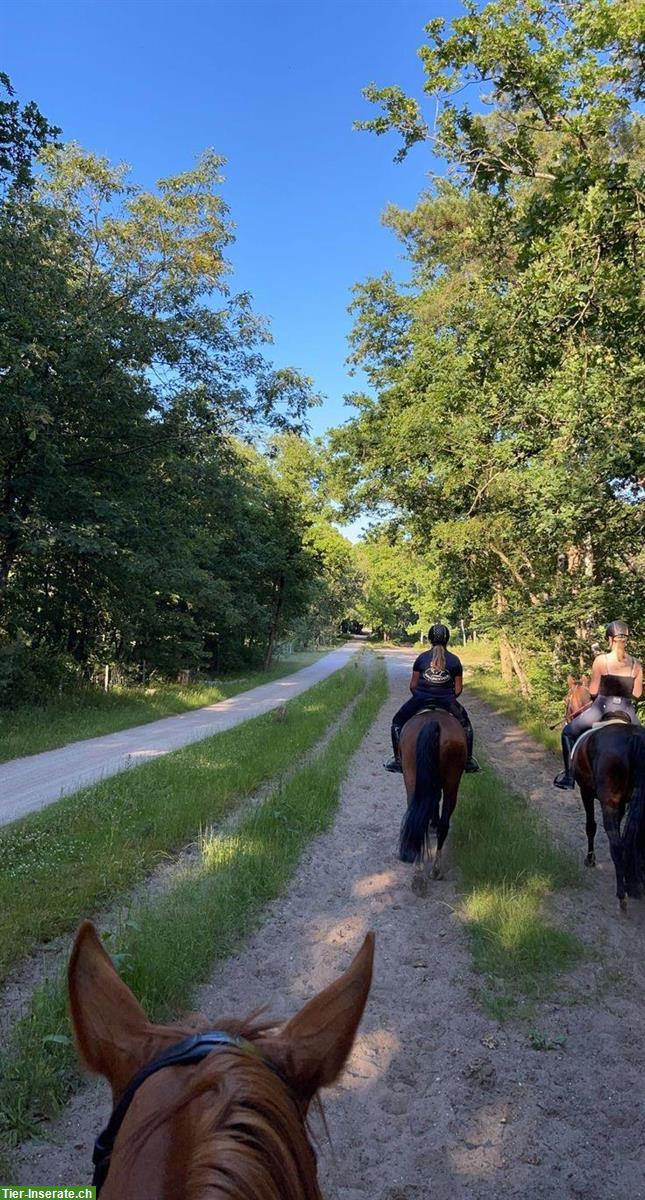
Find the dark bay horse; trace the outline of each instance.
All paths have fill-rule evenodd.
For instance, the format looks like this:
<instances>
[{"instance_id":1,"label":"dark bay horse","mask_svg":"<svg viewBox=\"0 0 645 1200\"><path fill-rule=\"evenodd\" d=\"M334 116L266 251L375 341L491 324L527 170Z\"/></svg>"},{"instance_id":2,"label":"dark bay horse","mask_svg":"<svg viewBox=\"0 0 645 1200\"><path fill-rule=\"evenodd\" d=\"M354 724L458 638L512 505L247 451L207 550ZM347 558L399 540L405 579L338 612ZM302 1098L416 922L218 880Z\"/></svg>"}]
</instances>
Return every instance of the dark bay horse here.
<instances>
[{"instance_id":1,"label":"dark bay horse","mask_svg":"<svg viewBox=\"0 0 645 1200\"><path fill-rule=\"evenodd\" d=\"M645 728L622 721L602 722L582 739L574 750L573 763L576 781L579 785L586 816L586 829L588 844L586 865L595 866L594 841L597 827L594 810L595 797L600 801L604 829L607 835L616 875L616 894L622 911L627 911L626 897L635 898L642 896L645 889Z\"/></svg>"},{"instance_id":2,"label":"dark bay horse","mask_svg":"<svg viewBox=\"0 0 645 1200\"><path fill-rule=\"evenodd\" d=\"M442 870L441 858L450 823L450 819L456 805L460 781L467 759L467 745L465 731L457 719L443 709L419 712L404 725L400 739L400 750L408 807L402 823L399 853L401 861L415 863L422 869L424 856L428 852L429 830L436 831L437 844L432 873L433 879L441 878ZM420 873L413 883L415 890L424 891L424 876Z\"/></svg>"},{"instance_id":3,"label":"dark bay horse","mask_svg":"<svg viewBox=\"0 0 645 1200\"><path fill-rule=\"evenodd\" d=\"M368 995L372 973L374 935L370 933L346 973L308 1002L282 1029L251 1019L221 1021L214 1027L204 1021L201 1033L193 1026L161 1026L150 1023L131 991L119 977L91 921L84 921L77 932L68 972L71 1015L78 1049L88 1069L104 1076L111 1085L114 1107L110 1122L95 1144L95 1184L103 1200L307 1200L321 1200L314 1152L305 1126L308 1107L319 1088L334 1083L348 1058Z\"/></svg>"}]
</instances>

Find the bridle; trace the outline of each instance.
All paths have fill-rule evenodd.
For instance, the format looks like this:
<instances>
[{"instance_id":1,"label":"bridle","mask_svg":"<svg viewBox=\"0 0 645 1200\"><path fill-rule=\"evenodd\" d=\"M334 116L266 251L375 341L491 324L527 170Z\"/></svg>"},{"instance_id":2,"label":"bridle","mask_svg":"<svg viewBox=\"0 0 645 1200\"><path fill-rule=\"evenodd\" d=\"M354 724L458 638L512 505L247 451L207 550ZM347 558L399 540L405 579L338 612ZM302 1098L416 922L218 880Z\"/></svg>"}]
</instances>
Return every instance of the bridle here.
<instances>
[{"instance_id":1,"label":"bridle","mask_svg":"<svg viewBox=\"0 0 645 1200\"><path fill-rule=\"evenodd\" d=\"M108 1174L115 1141L129 1107L138 1089L150 1076L167 1067L194 1065L214 1051L235 1048L263 1062L283 1083L297 1104L289 1083L279 1068L261 1053L257 1046L246 1039L220 1030L193 1035L177 1043L148 1063L134 1075L113 1110L107 1125L96 1139L92 1159L94 1166L93 1183L97 1198Z\"/></svg>"}]
</instances>

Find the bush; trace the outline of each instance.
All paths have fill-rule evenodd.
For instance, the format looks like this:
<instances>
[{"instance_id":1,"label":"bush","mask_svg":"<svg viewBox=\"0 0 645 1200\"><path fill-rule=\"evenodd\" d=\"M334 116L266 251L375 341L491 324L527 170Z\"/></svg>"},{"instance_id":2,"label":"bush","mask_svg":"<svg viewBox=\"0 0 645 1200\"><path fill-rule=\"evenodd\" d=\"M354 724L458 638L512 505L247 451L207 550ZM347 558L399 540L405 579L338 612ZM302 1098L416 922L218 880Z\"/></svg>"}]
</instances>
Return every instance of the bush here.
<instances>
[{"instance_id":1,"label":"bush","mask_svg":"<svg viewBox=\"0 0 645 1200\"><path fill-rule=\"evenodd\" d=\"M36 704L45 703L54 695L63 691L70 691L79 686L81 680L80 667L70 656L42 647L34 648L19 640L0 642L0 707L15 707L22 704Z\"/></svg>"}]
</instances>

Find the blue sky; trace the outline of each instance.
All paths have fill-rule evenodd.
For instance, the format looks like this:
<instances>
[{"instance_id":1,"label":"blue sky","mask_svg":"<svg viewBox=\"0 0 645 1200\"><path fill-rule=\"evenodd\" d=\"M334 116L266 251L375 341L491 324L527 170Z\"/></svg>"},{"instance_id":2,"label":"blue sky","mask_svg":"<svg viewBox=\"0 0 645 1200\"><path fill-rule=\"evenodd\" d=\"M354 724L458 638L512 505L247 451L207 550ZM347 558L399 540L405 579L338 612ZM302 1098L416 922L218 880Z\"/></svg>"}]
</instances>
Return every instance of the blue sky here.
<instances>
[{"instance_id":1,"label":"blue sky","mask_svg":"<svg viewBox=\"0 0 645 1200\"><path fill-rule=\"evenodd\" d=\"M203 147L212 146L227 159L224 193L237 228L237 242L230 255L234 268L233 287L253 294L255 309L271 318L276 364L301 367L329 399L311 415L314 434L349 417L342 395L361 386L346 371L349 290L354 282L389 268L400 275L404 270L396 240L379 222L386 202L411 206L422 187L431 160L427 147L417 147L401 167L392 162L398 140L353 132L352 121L372 114L360 91L368 82L397 83L419 96L423 77L416 51L423 40L423 25L434 16L454 17L464 10L455 0L323 0L318 4L288 0L50 0L5 0L0 21L2 64L22 101L34 98L48 119L62 127L64 137L133 167L133 179L145 186L188 167Z\"/></svg>"}]
</instances>

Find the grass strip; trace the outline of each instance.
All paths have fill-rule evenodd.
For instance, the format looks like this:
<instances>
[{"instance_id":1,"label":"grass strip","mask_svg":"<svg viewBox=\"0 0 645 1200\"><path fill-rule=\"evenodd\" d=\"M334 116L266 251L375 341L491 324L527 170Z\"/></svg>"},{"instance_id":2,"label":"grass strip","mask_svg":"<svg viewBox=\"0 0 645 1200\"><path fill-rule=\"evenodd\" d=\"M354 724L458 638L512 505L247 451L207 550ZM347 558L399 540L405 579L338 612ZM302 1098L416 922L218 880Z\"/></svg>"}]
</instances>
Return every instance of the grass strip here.
<instances>
[{"instance_id":1,"label":"grass strip","mask_svg":"<svg viewBox=\"0 0 645 1200\"><path fill-rule=\"evenodd\" d=\"M519 690L506 683L502 677L497 648L487 643L459 647L459 655L470 672L465 682L464 704L468 705L468 691L472 692L497 712L523 728L541 745L556 754L560 754L560 726L551 731L549 725L564 716L564 698L561 704L548 703L522 696Z\"/></svg>"},{"instance_id":2,"label":"grass strip","mask_svg":"<svg viewBox=\"0 0 645 1200\"><path fill-rule=\"evenodd\" d=\"M488 766L481 774L463 778L454 824L454 844L462 895L460 911L468 929L475 969L485 977L480 999L487 1011L499 1021L510 1016L529 1015L535 1002L545 998L551 992L558 973L571 967L586 953L578 937L553 926L544 916L543 899L555 889L573 887L581 884L581 870L573 853L554 845L545 822L523 797L511 791Z\"/></svg>"},{"instance_id":3,"label":"grass strip","mask_svg":"<svg viewBox=\"0 0 645 1200\"><path fill-rule=\"evenodd\" d=\"M267 671L248 671L218 680L216 684L197 683L189 685L154 681L149 687L115 687L108 693L89 686L52 700L41 706L23 705L12 710L0 709L0 762L56 748L77 741L114 732L206 706L293 673L313 663L328 650L295 654L277 662Z\"/></svg>"},{"instance_id":4,"label":"grass strip","mask_svg":"<svg viewBox=\"0 0 645 1200\"><path fill-rule=\"evenodd\" d=\"M201 826L223 818L242 796L289 765L318 740L333 719L363 687L363 673L356 660L287 704L284 721L278 721L272 712L68 796L41 811L0 829L0 981L17 961L40 942L74 927L80 916L108 904L147 875L164 856L196 837Z\"/></svg>"},{"instance_id":5,"label":"grass strip","mask_svg":"<svg viewBox=\"0 0 645 1200\"><path fill-rule=\"evenodd\" d=\"M378 663L346 722L313 762L306 765L259 807L247 815L233 832L206 839L203 860L197 867L187 869L169 892L142 905L110 943L117 964L152 1019L167 1019L190 1006L195 985L204 981L214 962L239 949L244 938L258 925L265 904L283 892L308 841L332 824L348 763L387 696L385 670ZM64 983L61 979L36 990L30 1013L15 1026L10 1043L0 1062L0 1133L6 1149L33 1134L41 1120L58 1112L81 1079L70 1037Z\"/></svg>"}]
</instances>

